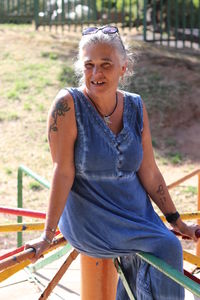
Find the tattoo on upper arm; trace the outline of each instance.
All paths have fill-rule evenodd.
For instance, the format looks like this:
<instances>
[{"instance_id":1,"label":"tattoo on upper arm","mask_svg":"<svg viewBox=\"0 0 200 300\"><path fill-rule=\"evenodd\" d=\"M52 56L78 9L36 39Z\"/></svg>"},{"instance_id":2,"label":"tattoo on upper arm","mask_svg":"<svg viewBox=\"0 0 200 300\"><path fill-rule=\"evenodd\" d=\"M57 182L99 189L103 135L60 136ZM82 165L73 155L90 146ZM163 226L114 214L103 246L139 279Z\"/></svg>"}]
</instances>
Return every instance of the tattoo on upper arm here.
<instances>
[{"instance_id":1,"label":"tattoo on upper arm","mask_svg":"<svg viewBox=\"0 0 200 300\"><path fill-rule=\"evenodd\" d=\"M164 205L166 201L165 192L163 186L164 185L159 185L157 191L155 191L159 194L161 203L163 204L161 205Z\"/></svg>"},{"instance_id":2,"label":"tattoo on upper arm","mask_svg":"<svg viewBox=\"0 0 200 300\"><path fill-rule=\"evenodd\" d=\"M58 117L61 116L65 116L65 113L70 110L67 99L63 98L60 98L55 104L52 112L51 115L53 119L52 125L51 123L49 127L49 132L48 136L50 141L50 132L53 131L55 132L58 131L57 122Z\"/></svg>"}]
</instances>

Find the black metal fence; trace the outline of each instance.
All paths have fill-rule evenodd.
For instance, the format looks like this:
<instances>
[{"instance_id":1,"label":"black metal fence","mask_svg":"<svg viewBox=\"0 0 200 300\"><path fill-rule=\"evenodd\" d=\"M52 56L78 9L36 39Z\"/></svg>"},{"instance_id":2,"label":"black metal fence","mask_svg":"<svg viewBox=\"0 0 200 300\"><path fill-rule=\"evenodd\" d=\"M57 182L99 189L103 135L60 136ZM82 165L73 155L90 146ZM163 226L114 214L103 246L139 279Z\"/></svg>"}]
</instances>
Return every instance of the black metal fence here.
<instances>
[{"instance_id":1,"label":"black metal fence","mask_svg":"<svg viewBox=\"0 0 200 300\"><path fill-rule=\"evenodd\" d=\"M24 23L34 21L37 29L40 26L50 27L55 26L68 27L69 29L71 25L82 27L96 24L101 25L109 23L116 24L124 28L131 28L136 27L142 34L145 41L157 42L161 44L173 45L177 47L188 46L192 47L195 45L200 47L200 0L109 0L18 0L0 0L0 23L9 23L7 22Z\"/></svg>"}]
</instances>

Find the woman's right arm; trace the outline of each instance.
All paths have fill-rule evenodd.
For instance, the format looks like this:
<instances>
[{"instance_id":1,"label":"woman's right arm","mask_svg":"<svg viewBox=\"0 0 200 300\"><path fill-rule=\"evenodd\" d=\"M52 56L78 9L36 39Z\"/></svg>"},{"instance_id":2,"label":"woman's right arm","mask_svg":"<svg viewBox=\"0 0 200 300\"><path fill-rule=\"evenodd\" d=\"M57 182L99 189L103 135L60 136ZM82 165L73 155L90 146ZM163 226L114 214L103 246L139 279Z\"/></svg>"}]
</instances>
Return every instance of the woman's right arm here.
<instances>
[{"instance_id":1,"label":"woman's right arm","mask_svg":"<svg viewBox=\"0 0 200 300\"><path fill-rule=\"evenodd\" d=\"M35 262L50 245L47 241L52 241L55 230L65 206L68 194L69 193L73 183L75 174L74 157L74 146L77 135L77 130L75 117L74 104L72 97L68 92L63 90L57 96L50 110L48 118L48 137L53 164L53 174L51 184L47 214L46 218L44 235L46 240L40 238L26 244L26 248L32 247L36 249L36 254L32 262Z\"/></svg>"}]
</instances>

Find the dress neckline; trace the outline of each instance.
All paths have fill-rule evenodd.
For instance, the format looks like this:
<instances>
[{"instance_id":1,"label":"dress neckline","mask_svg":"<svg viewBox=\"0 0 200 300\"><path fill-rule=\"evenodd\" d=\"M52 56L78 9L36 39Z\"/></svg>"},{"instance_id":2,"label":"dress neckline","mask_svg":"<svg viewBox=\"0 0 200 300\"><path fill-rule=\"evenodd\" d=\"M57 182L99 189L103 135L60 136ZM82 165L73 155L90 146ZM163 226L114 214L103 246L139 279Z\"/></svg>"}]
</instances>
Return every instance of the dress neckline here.
<instances>
[{"instance_id":1,"label":"dress neckline","mask_svg":"<svg viewBox=\"0 0 200 300\"><path fill-rule=\"evenodd\" d=\"M103 131L108 133L112 138L112 139L116 139L123 135L126 127L126 123L127 107L127 97L126 92L123 91L123 107L122 124L122 128L118 133L114 133L106 124L102 117L99 114L95 108L90 102L84 93L79 87L78 90L82 95L85 102L88 108L91 112L94 117L103 130Z\"/></svg>"}]
</instances>

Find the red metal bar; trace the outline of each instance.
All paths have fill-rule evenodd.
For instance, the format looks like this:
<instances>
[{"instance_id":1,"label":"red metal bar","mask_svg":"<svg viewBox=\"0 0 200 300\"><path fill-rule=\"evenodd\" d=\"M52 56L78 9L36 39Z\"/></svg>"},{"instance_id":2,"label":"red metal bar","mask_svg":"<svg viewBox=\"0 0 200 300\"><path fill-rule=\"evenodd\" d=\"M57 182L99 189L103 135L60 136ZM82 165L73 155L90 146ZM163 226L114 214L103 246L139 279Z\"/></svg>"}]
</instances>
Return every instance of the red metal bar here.
<instances>
[{"instance_id":1,"label":"red metal bar","mask_svg":"<svg viewBox=\"0 0 200 300\"><path fill-rule=\"evenodd\" d=\"M176 231L172 229L171 232L172 232L176 235L181 237L183 239L187 239L191 240L191 238L189 236L183 235L179 232ZM200 238L200 229L197 229L195 232L196 237L199 238Z\"/></svg>"},{"instance_id":2,"label":"red metal bar","mask_svg":"<svg viewBox=\"0 0 200 300\"><path fill-rule=\"evenodd\" d=\"M23 251L24 250L24 246L20 246L22 247L17 248L14 250L7 253L4 253L6 254L0 256L0 260L2 260L11 256L19 253ZM59 229L57 232L56 230L55 236L58 236L60 233Z\"/></svg>"},{"instance_id":3,"label":"red metal bar","mask_svg":"<svg viewBox=\"0 0 200 300\"><path fill-rule=\"evenodd\" d=\"M44 212L30 210L19 208L4 207L0 206L0 213L11 214L19 216L24 216L36 218L45 219L46 217L46 213L42 213Z\"/></svg>"},{"instance_id":4,"label":"red metal bar","mask_svg":"<svg viewBox=\"0 0 200 300\"><path fill-rule=\"evenodd\" d=\"M5 254L0 256L0 260L7 258L15 254L19 253L24 250L24 246L17 248L14 250L7 253L5 253Z\"/></svg>"},{"instance_id":5,"label":"red metal bar","mask_svg":"<svg viewBox=\"0 0 200 300\"><path fill-rule=\"evenodd\" d=\"M200 279L195 276L189 272L184 269L184 275L191 279L195 282L199 284L200 284Z\"/></svg>"}]
</instances>

